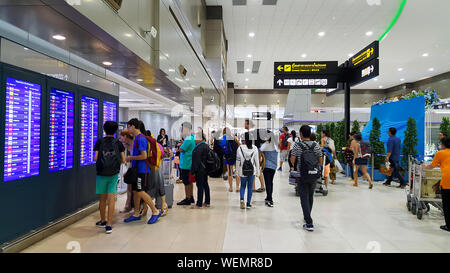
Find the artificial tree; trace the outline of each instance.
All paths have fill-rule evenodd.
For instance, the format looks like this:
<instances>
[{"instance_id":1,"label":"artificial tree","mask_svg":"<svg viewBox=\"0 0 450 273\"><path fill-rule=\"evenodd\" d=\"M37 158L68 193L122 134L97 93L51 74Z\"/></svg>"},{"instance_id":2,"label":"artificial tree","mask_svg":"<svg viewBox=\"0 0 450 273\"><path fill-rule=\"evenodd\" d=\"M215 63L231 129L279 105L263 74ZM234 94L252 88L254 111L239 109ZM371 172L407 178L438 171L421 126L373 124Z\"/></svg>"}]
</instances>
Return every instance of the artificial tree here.
<instances>
[{"instance_id":1,"label":"artificial tree","mask_svg":"<svg viewBox=\"0 0 450 273\"><path fill-rule=\"evenodd\" d=\"M321 134L323 130L323 127L322 123L317 126L316 135L316 140L319 144L321 140Z\"/></svg>"},{"instance_id":2,"label":"artificial tree","mask_svg":"<svg viewBox=\"0 0 450 273\"><path fill-rule=\"evenodd\" d=\"M446 133L447 136L450 136L450 118L446 117L443 117L442 122L440 126L440 132L445 133Z\"/></svg>"},{"instance_id":3,"label":"artificial tree","mask_svg":"<svg viewBox=\"0 0 450 273\"><path fill-rule=\"evenodd\" d=\"M381 132L380 131L381 125L378 119L375 117L372 122L372 130L371 130L369 138L372 149L373 154L377 154L382 155L385 153L385 147L384 143L380 140L380 136ZM375 156L374 159L374 165L375 169L379 169L379 168L384 162L384 156Z\"/></svg>"},{"instance_id":4,"label":"artificial tree","mask_svg":"<svg viewBox=\"0 0 450 273\"><path fill-rule=\"evenodd\" d=\"M407 126L403 143L402 153L404 156L402 160L402 161L406 166L407 164L409 155L410 156L417 156L418 152L416 148L415 148L418 144L418 136L416 124L416 120L414 118L410 117L407 122Z\"/></svg>"},{"instance_id":5,"label":"artificial tree","mask_svg":"<svg viewBox=\"0 0 450 273\"><path fill-rule=\"evenodd\" d=\"M351 132L352 130L352 132L361 133L360 129L360 125L358 121L356 119L353 123L352 128Z\"/></svg>"},{"instance_id":6,"label":"artificial tree","mask_svg":"<svg viewBox=\"0 0 450 273\"><path fill-rule=\"evenodd\" d=\"M348 146L346 144L345 125L345 121L343 120L339 122L336 125L334 140L335 142L336 152L341 151L343 151L343 147L344 147ZM345 162L344 154L340 152L338 153L337 154L338 160L341 162Z\"/></svg>"},{"instance_id":7,"label":"artificial tree","mask_svg":"<svg viewBox=\"0 0 450 273\"><path fill-rule=\"evenodd\" d=\"M330 122L329 130L330 136L334 141L336 138L336 125L333 121L331 124Z\"/></svg>"}]
</instances>

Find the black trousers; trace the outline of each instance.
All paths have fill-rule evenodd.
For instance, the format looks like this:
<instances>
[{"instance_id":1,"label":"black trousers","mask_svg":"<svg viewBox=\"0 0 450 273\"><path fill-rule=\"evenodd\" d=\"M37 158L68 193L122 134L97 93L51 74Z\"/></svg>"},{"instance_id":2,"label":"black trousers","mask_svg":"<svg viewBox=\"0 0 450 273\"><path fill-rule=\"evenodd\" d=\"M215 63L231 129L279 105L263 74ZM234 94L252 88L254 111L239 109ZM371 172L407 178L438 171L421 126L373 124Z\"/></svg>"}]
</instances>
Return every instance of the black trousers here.
<instances>
[{"instance_id":1,"label":"black trousers","mask_svg":"<svg viewBox=\"0 0 450 273\"><path fill-rule=\"evenodd\" d=\"M314 195L317 181L316 180L308 181L302 180L300 177L297 185L300 196L300 199L303 213L306 224L313 224L313 220L311 216L311 214L313 206Z\"/></svg>"},{"instance_id":2,"label":"black trousers","mask_svg":"<svg viewBox=\"0 0 450 273\"><path fill-rule=\"evenodd\" d=\"M273 180L276 170L265 168L263 172L264 179L266 188L267 198L266 196L266 201L273 201L272 197L273 191Z\"/></svg>"},{"instance_id":3,"label":"black trousers","mask_svg":"<svg viewBox=\"0 0 450 273\"><path fill-rule=\"evenodd\" d=\"M205 204L210 205L210 190L208 182L208 176L206 175L198 175L196 176L197 194L197 201L196 205L199 207L203 207L203 195L205 195Z\"/></svg>"},{"instance_id":4,"label":"black trousers","mask_svg":"<svg viewBox=\"0 0 450 273\"><path fill-rule=\"evenodd\" d=\"M445 222L446 226L450 228L450 189L442 189L442 197L443 207Z\"/></svg>"},{"instance_id":5,"label":"black trousers","mask_svg":"<svg viewBox=\"0 0 450 273\"><path fill-rule=\"evenodd\" d=\"M393 171L392 176L388 177L386 183L391 183L393 179L394 178L398 178L400 182L400 184L404 184L406 183L400 173L400 165L398 161L394 161L391 159L389 159L390 165L391 163L391 168L393 168Z\"/></svg>"}]
</instances>

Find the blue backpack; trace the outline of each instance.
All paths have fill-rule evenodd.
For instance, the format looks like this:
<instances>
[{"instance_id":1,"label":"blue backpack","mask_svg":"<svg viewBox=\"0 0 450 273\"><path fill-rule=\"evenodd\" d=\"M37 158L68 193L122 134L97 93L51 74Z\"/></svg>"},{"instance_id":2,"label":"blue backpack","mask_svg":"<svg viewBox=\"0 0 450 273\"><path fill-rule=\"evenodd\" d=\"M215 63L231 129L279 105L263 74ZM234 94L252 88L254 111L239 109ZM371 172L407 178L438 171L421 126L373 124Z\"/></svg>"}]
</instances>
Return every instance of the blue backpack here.
<instances>
[{"instance_id":1,"label":"blue backpack","mask_svg":"<svg viewBox=\"0 0 450 273\"><path fill-rule=\"evenodd\" d=\"M331 163L332 161L333 163L333 157L331 153L331 149L327 147L326 147L322 149L322 151L325 156L325 165L327 165Z\"/></svg>"}]
</instances>

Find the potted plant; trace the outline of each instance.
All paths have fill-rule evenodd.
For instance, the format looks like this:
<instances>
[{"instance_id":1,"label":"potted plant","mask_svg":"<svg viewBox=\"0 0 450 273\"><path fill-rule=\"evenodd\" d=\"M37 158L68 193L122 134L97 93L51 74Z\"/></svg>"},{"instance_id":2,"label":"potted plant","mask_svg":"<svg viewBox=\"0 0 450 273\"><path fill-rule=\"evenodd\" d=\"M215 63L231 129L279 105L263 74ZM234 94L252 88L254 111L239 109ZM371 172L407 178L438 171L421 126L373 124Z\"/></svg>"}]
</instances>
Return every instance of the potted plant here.
<instances>
[{"instance_id":1,"label":"potted plant","mask_svg":"<svg viewBox=\"0 0 450 273\"><path fill-rule=\"evenodd\" d=\"M372 129L370 133L369 140L372 149L372 153L374 154L383 155L385 154L385 147L384 143L380 140L380 136L381 132L380 131L381 125L378 119L375 117L372 122ZM370 166L374 168L374 180L377 181L381 181L385 180L386 176L380 173L379 170L380 166L384 163L385 156L374 156L374 166Z\"/></svg>"}]
</instances>

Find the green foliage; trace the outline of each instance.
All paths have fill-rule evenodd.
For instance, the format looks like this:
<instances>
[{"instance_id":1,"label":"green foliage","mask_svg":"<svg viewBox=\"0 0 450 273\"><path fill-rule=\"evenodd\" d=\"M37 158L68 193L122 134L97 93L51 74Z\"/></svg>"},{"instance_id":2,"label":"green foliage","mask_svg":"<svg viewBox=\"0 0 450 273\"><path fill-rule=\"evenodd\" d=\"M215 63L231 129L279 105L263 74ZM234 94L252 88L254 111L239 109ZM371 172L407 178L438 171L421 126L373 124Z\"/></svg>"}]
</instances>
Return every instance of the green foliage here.
<instances>
[{"instance_id":1,"label":"green foliage","mask_svg":"<svg viewBox=\"0 0 450 273\"><path fill-rule=\"evenodd\" d=\"M317 126L316 135L316 140L319 144L321 140L321 134L323 130L323 126L324 125L320 124Z\"/></svg>"},{"instance_id":2,"label":"green foliage","mask_svg":"<svg viewBox=\"0 0 450 273\"><path fill-rule=\"evenodd\" d=\"M446 133L448 137L449 135L450 137L450 118L446 117L443 117L442 122L440 126L440 132Z\"/></svg>"},{"instance_id":3,"label":"green foliage","mask_svg":"<svg viewBox=\"0 0 450 273\"><path fill-rule=\"evenodd\" d=\"M380 140L380 136L381 132L380 131L381 125L378 119L374 118L372 125L372 131L371 129L369 140L370 140L370 144L372 148L372 152L375 154L384 154L385 152L385 147L384 143ZM379 156L374 158L374 163L375 169L379 169L380 165L384 163L384 156Z\"/></svg>"},{"instance_id":4,"label":"green foliage","mask_svg":"<svg viewBox=\"0 0 450 273\"><path fill-rule=\"evenodd\" d=\"M332 124L331 122L329 128L330 136L334 141L336 138L336 123L333 122Z\"/></svg>"},{"instance_id":5,"label":"green foliage","mask_svg":"<svg viewBox=\"0 0 450 273\"><path fill-rule=\"evenodd\" d=\"M352 127L351 132L361 133L360 129L360 125L358 121L356 119L353 123Z\"/></svg>"},{"instance_id":6,"label":"green foliage","mask_svg":"<svg viewBox=\"0 0 450 273\"><path fill-rule=\"evenodd\" d=\"M341 162L345 162L344 155L343 153L338 153L338 151L343 151L342 148L348 146L346 145L345 126L345 121L343 120L337 123L336 122L335 134L334 138L337 155L339 161Z\"/></svg>"},{"instance_id":7,"label":"green foliage","mask_svg":"<svg viewBox=\"0 0 450 273\"><path fill-rule=\"evenodd\" d=\"M418 135L417 130L416 123L415 119L410 117L407 122L407 127L405 133L405 137L403 143L402 154L406 156L402 159L403 163L407 163L408 157L410 155L418 155L418 152L416 148L415 148L418 144Z\"/></svg>"}]
</instances>

